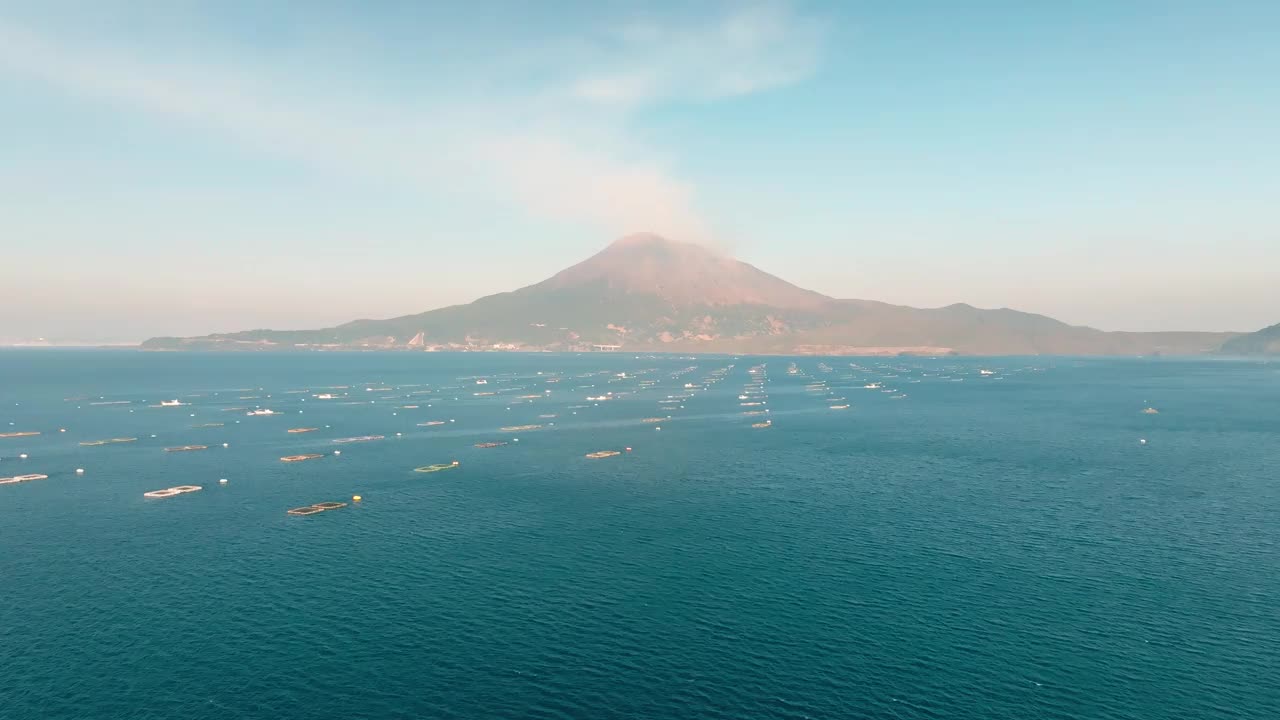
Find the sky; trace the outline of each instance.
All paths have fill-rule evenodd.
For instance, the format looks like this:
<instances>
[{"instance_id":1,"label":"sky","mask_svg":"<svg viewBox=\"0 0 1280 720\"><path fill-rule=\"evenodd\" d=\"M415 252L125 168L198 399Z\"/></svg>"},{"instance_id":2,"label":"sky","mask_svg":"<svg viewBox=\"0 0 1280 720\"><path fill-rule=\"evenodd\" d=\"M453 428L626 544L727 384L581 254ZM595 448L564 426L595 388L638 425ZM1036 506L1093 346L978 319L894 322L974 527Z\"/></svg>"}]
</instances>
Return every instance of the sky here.
<instances>
[{"instance_id":1,"label":"sky","mask_svg":"<svg viewBox=\"0 0 1280 720\"><path fill-rule=\"evenodd\" d=\"M469 3L196 0L0 2L0 337L122 341L257 328L304 328L413 313L535 283L633 231L709 244L802 286L834 296L933 307L959 302L1024 310L1109 330L1255 330L1280 318L1280 2L1158 0L821 2Z\"/></svg>"}]
</instances>

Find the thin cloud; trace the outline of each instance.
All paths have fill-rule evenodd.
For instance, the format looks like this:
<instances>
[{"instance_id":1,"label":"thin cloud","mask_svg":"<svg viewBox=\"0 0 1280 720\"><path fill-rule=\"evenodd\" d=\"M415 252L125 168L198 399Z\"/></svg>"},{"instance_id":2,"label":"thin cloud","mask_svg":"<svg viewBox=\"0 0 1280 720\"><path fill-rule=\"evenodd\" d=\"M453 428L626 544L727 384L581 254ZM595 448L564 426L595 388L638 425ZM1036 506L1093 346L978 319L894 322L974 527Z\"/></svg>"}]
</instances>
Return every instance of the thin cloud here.
<instances>
[{"instance_id":1,"label":"thin cloud","mask_svg":"<svg viewBox=\"0 0 1280 720\"><path fill-rule=\"evenodd\" d=\"M748 94L786 86L802 80L815 70L823 38L822 28L815 20L795 13L787 4L747 6L720 17L692 25L645 21L628 22L610 36L613 46L599 64L604 69L576 79L570 90L579 99L600 103L635 106L668 100L705 101Z\"/></svg>"},{"instance_id":2,"label":"thin cloud","mask_svg":"<svg viewBox=\"0 0 1280 720\"><path fill-rule=\"evenodd\" d=\"M567 94L534 87L525 93L482 101L443 99L425 107L419 102L377 102L334 95L298 97L288 79L216 62L197 67L75 45L0 19L0 71L37 79L64 92L125 110L169 118L343 176L355 174L410 183L426 193L450 192L460 185L479 187L516 206L556 220L582 223L612 234L649 230L697 241L712 241L711 224L697 212L694 187L671 170L662 153L630 139L628 107L674 99L711 99L745 94L794 82L811 71L819 41L811 24L777 5L737 11L698 26L649 21L624 23L591 53L590 65L606 71L570 80ZM583 104L624 108L623 113L586 113Z\"/></svg>"}]
</instances>

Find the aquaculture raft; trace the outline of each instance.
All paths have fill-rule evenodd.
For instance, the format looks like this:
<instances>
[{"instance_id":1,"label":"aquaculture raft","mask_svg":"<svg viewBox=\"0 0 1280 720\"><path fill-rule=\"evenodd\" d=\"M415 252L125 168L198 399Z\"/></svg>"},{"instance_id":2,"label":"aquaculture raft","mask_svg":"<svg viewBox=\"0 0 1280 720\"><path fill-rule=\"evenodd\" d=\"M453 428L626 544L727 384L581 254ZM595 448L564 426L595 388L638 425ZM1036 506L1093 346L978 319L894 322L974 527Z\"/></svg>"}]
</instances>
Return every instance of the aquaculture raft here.
<instances>
[{"instance_id":1,"label":"aquaculture raft","mask_svg":"<svg viewBox=\"0 0 1280 720\"><path fill-rule=\"evenodd\" d=\"M280 461L288 463L297 462L321 458L324 458L323 454L314 453L310 454L303 454L284 456L280 458Z\"/></svg>"},{"instance_id":2,"label":"aquaculture raft","mask_svg":"<svg viewBox=\"0 0 1280 720\"><path fill-rule=\"evenodd\" d=\"M0 485L15 484L37 480L47 479L49 475L39 474L26 474L17 476L0 478Z\"/></svg>"},{"instance_id":3,"label":"aquaculture raft","mask_svg":"<svg viewBox=\"0 0 1280 720\"><path fill-rule=\"evenodd\" d=\"M436 464L415 468L413 472L424 473L430 473L453 469L459 466L459 462L455 461L451 463L446 463Z\"/></svg>"},{"instance_id":4,"label":"aquaculture raft","mask_svg":"<svg viewBox=\"0 0 1280 720\"><path fill-rule=\"evenodd\" d=\"M145 492L143 497L150 498L166 498L202 490L202 486L190 485L182 485L153 491Z\"/></svg>"},{"instance_id":5,"label":"aquaculture raft","mask_svg":"<svg viewBox=\"0 0 1280 720\"><path fill-rule=\"evenodd\" d=\"M322 502L307 506L286 510L287 514L301 516L313 515L330 510L346 507L347 503L337 502Z\"/></svg>"}]
</instances>

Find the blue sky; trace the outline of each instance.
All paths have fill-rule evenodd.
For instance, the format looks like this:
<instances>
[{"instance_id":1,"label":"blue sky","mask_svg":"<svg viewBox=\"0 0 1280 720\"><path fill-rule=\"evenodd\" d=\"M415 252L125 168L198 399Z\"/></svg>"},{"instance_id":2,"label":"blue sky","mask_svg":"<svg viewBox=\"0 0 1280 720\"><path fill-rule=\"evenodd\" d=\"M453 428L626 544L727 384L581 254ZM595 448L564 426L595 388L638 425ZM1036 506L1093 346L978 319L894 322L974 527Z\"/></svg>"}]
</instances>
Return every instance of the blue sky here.
<instances>
[{"instance_id":1,"label":"blue sky","mask_svg":"<svg viewBox=\"0 0 1280 720\"><path fill-rule=\"evenodd\" d=\"M116 340L261 327L307 327L421 311L538 281L629 231L649 230L720 247L795 283L833 295L932 307L957 302L1027 310L1106 329L1252 329L1280 321L1280 28L1280 4L1272 2L998 2L524 3L12 2L0 2L0 335Z\"/></svg>"}]
</instances>

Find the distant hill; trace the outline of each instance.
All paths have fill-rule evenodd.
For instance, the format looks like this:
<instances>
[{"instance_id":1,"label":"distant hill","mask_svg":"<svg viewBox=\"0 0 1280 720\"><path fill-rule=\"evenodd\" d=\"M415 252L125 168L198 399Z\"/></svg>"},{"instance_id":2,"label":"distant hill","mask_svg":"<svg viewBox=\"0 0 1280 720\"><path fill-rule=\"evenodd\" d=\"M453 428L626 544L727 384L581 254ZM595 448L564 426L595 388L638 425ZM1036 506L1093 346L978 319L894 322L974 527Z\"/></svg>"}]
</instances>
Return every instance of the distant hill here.
<instances>
[{"instance_id":1,"label":"distant hill","mask_svg":"<svg viewBox=\"0 0 1280 720\"><path fill-rule=\"evenodd\" d=\"M1252 333L1238 336L1229 340L1222 345L1221 351L1226 354L1239 355L1257 355L1280 354L1280 323Z\"/></svg>"},{"instance_id":2,"label":"distant hill","mask_svg":"<svg viewBox=\"0 0 1280 720\"><path fill-rule=\"evenodd\" d=\"M651 234L638 234L619 239L599 253L535 285L458 305L385 320L358 320L331 328L301 331L256 330L189 338L153 338L142 345L148 349L203 349L360 348L582 350L597 348L683 352L865 354L873 353L1056 354L1184 354L1213 352L1234 333L1117 333L1070 325L1046 317L1007 309L985 310L962 304L933 309L920 309L871 301L834 299L796 286L748 264L696 245L673 241Z\"/></svg>"}]
</instances>

